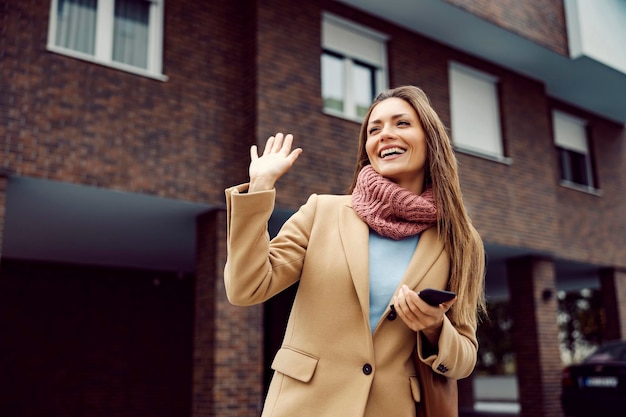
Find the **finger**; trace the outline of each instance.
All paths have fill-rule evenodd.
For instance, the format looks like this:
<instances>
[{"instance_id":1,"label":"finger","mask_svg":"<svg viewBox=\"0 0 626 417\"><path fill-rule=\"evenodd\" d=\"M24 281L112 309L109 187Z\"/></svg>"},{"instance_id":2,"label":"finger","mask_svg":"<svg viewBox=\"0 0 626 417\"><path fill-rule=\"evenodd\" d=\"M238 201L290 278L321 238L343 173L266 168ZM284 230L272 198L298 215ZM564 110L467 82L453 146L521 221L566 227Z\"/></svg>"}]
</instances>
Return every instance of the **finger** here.
<instances>
[{"instance_id":1,"label":"finger","mask_svg":"<svg viewBox=\"0 0 626 417\"><path fill-rule=\"evenodd\" d=\"M404 291L400 290L400 295L395 298L395 303L398 314L402 317L404 321L413 321L417 319L417 316L411 309L405 293Z\"/></svg>"},{"instance_id":2,"label":"finger","mask_svg":"<svg viewBox=\"0 0 626 417\"><path fill-rule=\"evenodd\" d=\"M252 161L257 160L258 158L258 149L256 145L252 145L250 148L250 156Z\"/></svg>"},{"instance_id":3,"label":"finger","mask_svg":"<svg viewBox=\"0 0 626 417\"><path fill-rule=\"evenodd\" d=\"M399 318L413 331L417 331L423 327L420 322L410 311L406 306L406 304L403 298L396 296L394 299L394 306Z\"/></svg>"},{"instance_id":4,"label":"finger","mask_svg":"<svg viewBox=\"0 0 626 417\"><path fill-rule=\"evenodd\" d=\"M447 312L455 303L457 299L457 297L456 297L451 300L445 303L440 304L440 306L444 307Z\"/></svg>"},{"instance_id":5,"label":"finger","mask_svg":"<svg viewBox=\"0 0 626 417\"><path fill-rule=\"evenodd\" d=\"M421 299L417 294L416 292L408 288L408 287L409 286L403 285L402 289L401 289L403 293L406 300L407 306L413 311L417 311L421 310L419 303Z\"/></svg>"},{"instance_id":6,"label":"finger","mask_svg":"<svg viewBox=\"0 0 626 417\"><path fill-rule=\"evenodd\" d=\"M265 155L271 152L275 140L275 136L271 136L267 139L264 150L263 155Z\"/></svg>"},{"instance_id":7,"label":"finger","mask_svg":"<svg viewBox=\"0 0 626 417\"><path fill-rule=\"evenodd\" d=\"M274 137L272 152L276 153L280 153L283 147L284 136L283 133L276 133Z\"/></svg>"},{"instance_id":8,"label":"finger","mask_svg":"<svg viewBox=\"0 0 626 417\"><path fill-rule=\"evenodd\" d=\"M292 164L295 162L303 151L301 148L297 148L292 151L291 152L288 156L289 159Z\"/></svg>"},{"instance_id":9,"label":"finger","mask_svg":"<svg viewBox=\"0 0 626 417\"><path fill-rule=\"evenodd\" d=\"M281 152L285 154L286 155L290 154L291 148L293 141L293 136L292 134L288 134L284 137L281 148Z\"/></svg>"}]
</instances>

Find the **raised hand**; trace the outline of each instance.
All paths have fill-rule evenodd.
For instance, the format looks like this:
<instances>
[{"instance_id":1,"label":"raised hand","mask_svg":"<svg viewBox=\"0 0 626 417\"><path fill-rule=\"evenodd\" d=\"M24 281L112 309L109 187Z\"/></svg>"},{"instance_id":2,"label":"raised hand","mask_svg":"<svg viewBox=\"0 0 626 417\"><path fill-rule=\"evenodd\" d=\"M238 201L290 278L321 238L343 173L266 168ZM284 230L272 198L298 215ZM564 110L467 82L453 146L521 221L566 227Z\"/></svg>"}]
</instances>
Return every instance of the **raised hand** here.
<instances>
[{"instance_id":1,"label":"raised hand","mask_svg":"<svg viewBox=\"0 0 626 417\"><path fill-rule=\"evenodd\" d=\"M268 190L272 189L279 178L287 172L293 165L302 152L302 148L291 149L293 139L293 135L289 134L278 133L268 138L262 155L258 156L258 150L256 145L252 145L250 149L251 162L249 168L250 183L249 192Z\"/></svg>"}]
</instances>

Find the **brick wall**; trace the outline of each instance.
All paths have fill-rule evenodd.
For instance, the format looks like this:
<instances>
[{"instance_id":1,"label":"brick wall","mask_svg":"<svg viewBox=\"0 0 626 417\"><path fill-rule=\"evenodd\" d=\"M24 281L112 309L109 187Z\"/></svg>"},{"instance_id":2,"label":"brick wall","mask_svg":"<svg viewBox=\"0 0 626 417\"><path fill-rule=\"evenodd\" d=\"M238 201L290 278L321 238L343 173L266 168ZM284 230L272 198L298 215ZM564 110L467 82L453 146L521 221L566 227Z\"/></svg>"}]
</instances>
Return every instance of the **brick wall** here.
<instances>
[{"instance_id":1,"label":"brick wall","mask_svg":"<svg viewBox=\"0 0 626 417\"><path fill-rule=\"evenodd\" d=\"M559 241L556 252L561 258L582 260L601 265L609 265L624 268L626 261L626 220L623 215L626 204L626 195L623 191L626 187L626 131L624 127L590 114L582 112L560 103L555 103L555 106L587 121L588 125L589 147L595 169L594 176L600 191L599 195L585 193L562 187L557 187L556 194L558 205Z\"/></svg>"},{"instance_id":2,"label":"brick wall","mask_svg":"<svg viewBox=\"0 0 626 417\"><path fill-rule=\"evenodd\" d=\"M563 0L527 0L523 1L513 0L444 0L496 25L542 45L559 54L568 55L568 47L567 32Z\"/></svg>"},{"instance_id":3,"label":"brick wall","mask_svg":"<svg viewBox=\"0 0 626 417\"><path fill-rule=\"evenodd\" d=\"M598 197L558 187L558 166L551 136L550 101L542 84L484 62L331 0L301 3L282 0L236 4L225 1L214 2L210 8L189 0L166 2L164 73L170 78L164 83L45 51L49 4L2 0L0 7L6 14L7 30L17 41L0 43L2 82L0 86L2 165L20 174L219 204L223 201L223 187L247 180L248 147L278 131L292 132L304 152L296 166L279 184L278 206L296 209L312 193L342 193L350 183L353 172L359 124L322 113L320 85L320 14L324 9L390 35L388 49L390 85L417 84L428 93L445 123L449 125L448 61L455 60L498 76L506 151L513 164L506 165L459 153L463 189L468 207L479 229L487 241L551 252L585 261L624 266L626 225L619 215L626 202L618 191L626 185L625 129L590 114L592 143L602 194ZM523 11L479 1L470 11L497 16L501 19ZM529 17L538 14L538 2L524 2L523 10ZM557 14L560 2L548 2L542 16ZM467 8L474 2L457 2ZM558 19L547 27L560 26Z\"/></svg>"},{"instance_id":4,"label":"brick wall","mask_svg":"<svg viewBox=\"0 0 626 417\"><path fill-rule=\"evenodd\" d=\"M223 281L223 270L226 257L226 219L225 212L220 210L207 213L199 217L197 225L198 239L197 249L198 253L196 281L193 382L192 395L192 417L254 417L259 415L262 406L264 390L263 381L263 306L243 307L232 306L226 299Z\"/></svg>"},{"instance_id":5,"label":"brick wall","mask_svg":"<svg viewBox=\"0 0 626 417\"><path fill-rule=\"evenodd\" d=\"M254 8L240 2L214 1L210 6L191 0L165 2L164 72L169 78L166 83L46 51L48 20L50 2L1 0L0 5L3 15L3 36L7 41L0 43L1 68L0 107L2 113L0 163L17 174L194 200L223 200L222 191L225 181L244 177L245 165L238 166L241 159L240 145L253 140L255 123L254 58Z\"/></svg>"},{"instance_id":6,"label":"brick wall","mask_svg":"<svg viewBox=\"0 0 626 417\"><path fill-rule=\"evenodd\" d=\"M553 417L561 417L560 403L556 400L560 393L560 372L562 368L559 351L558 330L556 318L557 305L556 296L556 278L553 260L533 257L510 259L507 265L513 315L512 341L515 349L519 390L519 400L521 407L521 417L532 417L536 416ZM550 296L546 297L543 291L550 291Z\"/></svg>"}]
</instances>

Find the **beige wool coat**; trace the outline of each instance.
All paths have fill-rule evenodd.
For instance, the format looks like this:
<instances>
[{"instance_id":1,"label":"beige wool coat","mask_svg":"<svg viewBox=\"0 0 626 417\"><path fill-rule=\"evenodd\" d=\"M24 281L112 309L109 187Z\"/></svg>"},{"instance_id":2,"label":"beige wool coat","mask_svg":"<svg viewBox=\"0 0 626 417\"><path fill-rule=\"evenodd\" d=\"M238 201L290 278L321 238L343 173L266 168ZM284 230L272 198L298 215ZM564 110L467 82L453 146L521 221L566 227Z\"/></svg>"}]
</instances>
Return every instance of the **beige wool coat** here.
<instances>
[{"instance_id":1,"label":"beige wool coat","mask_svg":"<svg viewBox=\"0 0 626 417\"><path fill-rule=\"evenodd\" d=\"M437 352L426 357L421 354L422 344L421 337L407 327L389 305L372 334L369 322L368 226L357 215L351 206L351 196L314 195L286 222L277 236L270 242L267 224L274 207L275 190L247 194L247 184L226 189L227 215L227 259L224 278L227 297L232 304L244 306L261 303L299 281L299 286L288 322L283 342L272 363L274 372L263 410L264 417L415 417L415 402L420 400L420 385L411 356L417 347L421 360L437 372L455 380L468 376L475 366L477 353L476 329L472 326L456 327L445 317ZM415 252L400 285L405 284L415 290L431 287L445 289L449 274L449 256L437 236L436 227L422 232Z\"/></svg>"}]
</instances>

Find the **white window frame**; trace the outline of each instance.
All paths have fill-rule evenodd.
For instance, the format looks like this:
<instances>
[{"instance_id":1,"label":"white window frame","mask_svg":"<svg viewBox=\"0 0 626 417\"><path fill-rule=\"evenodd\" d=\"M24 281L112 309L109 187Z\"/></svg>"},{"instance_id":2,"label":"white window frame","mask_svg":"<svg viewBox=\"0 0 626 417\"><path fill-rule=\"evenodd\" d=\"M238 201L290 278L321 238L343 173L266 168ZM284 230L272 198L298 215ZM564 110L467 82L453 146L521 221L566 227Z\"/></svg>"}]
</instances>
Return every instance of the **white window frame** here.
<instances>
[{"instance_id":1,"label":"white window frame","mask_svg":"<svg viewBox=\"0 0 626 417\"><path fill-rule=\"evenodd\" d=\"M500 116L498 89L498 78L489 74L456 62L449 62L449 69L450 111L451 115L451 136L455 148L463 152L510 164L511 160L504 155L504 150Z\"/></svg>"},{"instance_id":2,"label":"white window frame","mask_svg":"<svg viewBox=\"0 0 626 417\"><path fill-rule=\"evenodd\" d=\"M326 12L322 12L322 53L328 51L343 57L345 83L343 100L344 106L344 111L339 111L332 109L324 108L323 112L359 122L363 119L356 114L356 105L354 97L352 73L355 62L362 62L376 69L375 80L374 96L388 88L386 43L390 36Z\"/></svg>"},{"instance_id":3,"label":"white window frame","mask_svg":"<svg viewBox=\"0 0 626 417\"><path fill-rule=\"evenodd\" d=\"M597 194L599 190L595 186L595 180L593 171L592 160L589 148L587 129L587 121L583 119L562 111L554 109L552 112L552 120L554 144L559 151L558 157L561 158L561 150L573 152L584 156L585 162L585 173L587 184L582 184L566 179L560 162L559 176L560 180L560 185Z\"/></svg>"},{"instance_id":4,"label":"white window frame","mask_svg":"<svg viewBox=\"0 0 626 417\"><path fill-rule=\"evenodd\" d=\"M61 46L55 44L57 25L57 12L58 0L51 0L48 36L47 50L72 57L148 77L164 81L169 78L162 73L163 51L164 0L144 0L151 4L149 14L150 28L149 26L147 68L142 68L112 60L113 50L114 6L116 0L98 0L96 16L95 53L92 55Z\"/></svg>"}]
</instances>

